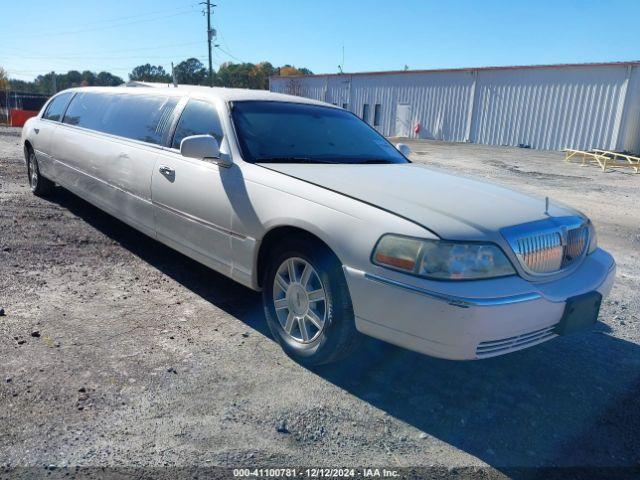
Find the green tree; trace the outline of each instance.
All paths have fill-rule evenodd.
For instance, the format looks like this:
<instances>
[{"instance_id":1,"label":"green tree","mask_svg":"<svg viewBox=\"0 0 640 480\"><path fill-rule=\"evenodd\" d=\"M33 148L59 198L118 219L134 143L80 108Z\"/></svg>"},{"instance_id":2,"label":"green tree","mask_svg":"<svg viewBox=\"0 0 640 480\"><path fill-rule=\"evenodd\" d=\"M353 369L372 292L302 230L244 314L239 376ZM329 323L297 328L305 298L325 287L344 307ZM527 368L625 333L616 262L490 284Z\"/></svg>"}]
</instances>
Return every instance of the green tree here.
<instances>
[{"instance_id":1,"label":"green tree","mask_svg":"<svg viewBox=\"0 0 640 480\"><path fill-rule=\"evenodd\" d=\"M207 84L208 73L203 64L197 58L190 58L183 61L174 67L174 71L179 84L201 85Z\"/></svg>"},{"instance_id":2,"label":"green tree","mask_svg":"<svg viewBox=\"0 0 640 480\"><path fill-rule=\"evenodd\" d=\"M15 91L31 93L41 93L37 88L34 82L29 82L22 80L13 79L9 79L9 89Z\"/></svg>"},{"instance_id":3,"label":"green tree","mask_svg":"<svg viewBox=\"0 0 640 480\"><path fill-rule=\"evenodd\" d=\"M123 79L110 73L105 71L102 71L96 75L96 85L101 86L117 86L123 83Z\"/></svg>"},{"instance_id":4,"label":"green tree","mask_svg":"<svg viewBox=\"0 0 640 480\"><path fill-rule=\"evenodd\" d=\"M170 83L172 80L171 75L168 74L161 65L155 66L148 63L146 64L135 67L129 75L129 79L132 81L142 81L151 82Z\"/></svg>"},{"instance_id":5,"label":"green tree","mask_svg":"<svg viewBox=\"0 0 640 480\"><path fill-rule=\"evenodd\" d=\"M75 70L71 70L65 75L61 75L57 76L57 88L60 90L73 87L81 86L83 79L82 75L79 71Z\"/></svg>"},{"instance_id":6,"label":"green tree","mask_svg":"<svg viewBox=\"0 0 640 480\"><path fill-rule=\"evenodd\" d=\"M92 86L96 85L96 76L93 72L86 70L82 72L81 77L82 78L81 83L82 86Z\"/></svg>"},{"instance_id":7,"label":"green tree","mask_svg":"<svg viewBox=\"0 0 640 480\"><path fill-rule=\"evenodd\" d=\"M276 69L268 62L261 62L253 67L250 73L250 88L255 89L265 89L265 90L269 88L269 76L276 74Z\"/></svg>"},{"instance_id":8,"label":"green tree","mask_svg":"<svg viewBox=\"0 0 640 480\"><path fill-rule=\"evenodd\" d=\"M220 86L238 88L250 88L251 84L250 78L254 65L250 63L235 64L231 62L226 62L220 65L217 75L217 80L216 84Z\"/></svg>"},{"instance_id":9,"label":"green tree","mask_svg":"<svg viewBox=\"0 0 640 480\"><path fill-rule=\"evenodd\" d=\"M280 75L284 76L293 75L307 75L312 73L309 69L305 68L298 69L290 65L285 65L275 69L272 64L268 62L262 62L258 64L247 63L235 64L231 62L227 62L220 65L216 78L216 85L227 87L258 89L268 89L268 80L270 75Z\"/></svg>"},{"instance_id":10,"label":"green tree","mask_svg":"<svg viewBox=\"0 0 640 480\"><path fill-rule=\"evenodd\" d=\"M53 72L42 75L38 75L35 79L33 83L36 91L40 93L50 94L54 93L53 88L54 84L53 79L54 73ZM58 83L58 79L63 77L63 75L56 75L56 90L61 90L68 87L63 87Z\"/></svg>"}]
</instances>

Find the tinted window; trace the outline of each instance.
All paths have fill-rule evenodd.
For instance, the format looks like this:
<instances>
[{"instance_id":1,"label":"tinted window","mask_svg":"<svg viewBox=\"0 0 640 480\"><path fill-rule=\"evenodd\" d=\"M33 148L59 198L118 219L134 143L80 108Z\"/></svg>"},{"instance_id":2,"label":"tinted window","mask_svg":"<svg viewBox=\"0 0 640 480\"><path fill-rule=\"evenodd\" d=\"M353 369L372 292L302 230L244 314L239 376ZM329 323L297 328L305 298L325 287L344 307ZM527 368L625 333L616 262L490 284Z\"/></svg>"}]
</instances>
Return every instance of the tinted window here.
<instances>
[{"instance_id":1,"label":"tinted window","mask_svg":"<svg viewBox=\"0 0 640 480\"><path fill-rule=\"evenodd\" d=\"M381 106L380 104L376 104L374 108L374 121L373 125L375 126L379 126L380 124Z\"/></svg>"},{"instance_id":2,"label":"tinted window","mask_svg":"<svg viewBox=\"0 0 640 480\"><path fill-rule=\"evenodd\" d=\"M120 94L114 95L90 92L83 92L74 98L64 118L64 122L70 124L110 134L154 144L161 144L169 126L171 115L179 98L148 95L132 95Z\"/></svg>"},{"instance_id":3,"label":"tinted window","mask_svg":"<svg viewBox=\"0 0 640 480\"><path fill-rule=\"evenodd\" d=\"M60 94L51 100L44 113L42 118L54 121L61 121L61 118L70 99L73 93L71 92Z\"/></svg>"},{"instance_id":4,"label":"tinted window","mask_svg":"<svg viewBox=\"0 0 640 480\"><path fill-rule=\"evenodd\" d=\"M362 119L366 122L368 122L369 114L369 104L364 104L363 108Z\"/></svg>"},{"instance_id":5,"label":"tinted window","mask_svg":"<svg viewBox=\"0 0 640 480\"><path fill-rule=\"evenodd\" d=\"M354 115L341 109L308 104L261 101L234 101L232 113L233 119L245 161L263 163L407 163L406 159L385 138Z\"/></svg>"},{"instance_id":6,"label":"tinted window","mask_svg":"<svg viewBox=\"0 0 640 480\"><path fill-rule=\"evenodd\" d=\"M177 97L167 97L140 95L117 95L113 99L105 112L103 120L107 127L108 133L150 143L158 144L162 143L163 137L169 127L171 115L178 101Z\"/></svg>"},{"instance_id":7,"label":"tinted window","mask_svg":"<svg viewBox=\"0 0 640 480\"><path fill-rule=\"evenodd\" d=\"M105 94L89 93L77 93L69 106L64 117L64 123L98 131L106 131L103 119L106 108L113 97Z\"/></svg>"},{"instance_id":8,"label":"tinted window","mask_svg":"<svg viewBox=\"0 0 640 480\"><path fill-rule=\"evenodd\" d=\"M221 144L223 137L222 129L218 115L215 106L207 102L195 100L190 100L182 113L175 132L172 143L172 148L179 148L181 140L188 136L207 134L216 138L219 144Z\"/></svg>"}]
</instances>

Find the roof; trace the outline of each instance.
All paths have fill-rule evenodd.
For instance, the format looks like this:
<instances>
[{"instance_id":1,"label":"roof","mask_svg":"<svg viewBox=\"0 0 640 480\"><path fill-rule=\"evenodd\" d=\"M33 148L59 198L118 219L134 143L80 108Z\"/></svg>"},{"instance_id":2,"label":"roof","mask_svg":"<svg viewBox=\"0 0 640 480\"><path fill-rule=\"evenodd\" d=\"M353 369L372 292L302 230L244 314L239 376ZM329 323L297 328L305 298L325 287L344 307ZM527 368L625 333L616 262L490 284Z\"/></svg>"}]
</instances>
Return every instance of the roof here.
<instances>
[{"instance_id":1,"label":"roof","mask_svg":"<svg viewBox=\"0 0 640 480\"><path fill-rule=\"evenodd\" d=\"M216 98L225 101L235 101L252 100L275 101L290 102L312 104L327 106L328 104L319 101L297 96L271 92L267 90L258 90L220 87L212 87L188 85L178 85L177 87L171 84L144 82L130 82L117 87L81 87L71 88L64 91L88 91L114 93L122 93L125 89L127 93L136 94L153 93L157 94L160 90L164 95L175 96L183 96L187 95L200 98Z\"/></svg>"},{"instance_id":2,"label":"roof","mask_svg":"<svg viewBox=\"0 0 640 480\"><path fill-rule=\"evenodd\" d=\"M624 61L614 62L584 63L550 64L519 66L495 66L436 69L406 70L374 71L366 72L312 74L310 75L292 75L282 76L274 75L269 78L273 79L303 78L312 77L329 77L352 76L383 75L414 74L437 73L464 72L499 70L538 69L582 68L595 67L616 67L614 66L631 67L640 66L640 61Z\"/></svg>"}]
</instances>

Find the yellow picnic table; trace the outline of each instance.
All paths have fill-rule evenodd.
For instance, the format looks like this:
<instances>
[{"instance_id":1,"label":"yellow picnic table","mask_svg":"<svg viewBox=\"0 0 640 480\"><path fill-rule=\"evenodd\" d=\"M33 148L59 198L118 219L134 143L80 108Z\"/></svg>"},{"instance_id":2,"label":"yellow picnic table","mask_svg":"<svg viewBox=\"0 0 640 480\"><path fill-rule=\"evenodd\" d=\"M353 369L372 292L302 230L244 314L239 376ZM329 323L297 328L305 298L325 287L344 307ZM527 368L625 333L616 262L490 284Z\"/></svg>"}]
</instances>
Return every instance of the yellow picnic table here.
<instances>
[{"instance_id":1,"label":"yellow picnic table","mask_svg":"<svg viewBox=\"0 0 640 480\"><path fill-rule=\"evenodd\" d=\"M636 173L640 173L640 157L630 155L623 153L600 149L595 149L588 151L565 148L565 161L570 162L572 158L577 157L581 158L581 166L584 166L593 161L594 161L601 167L603 171L610 167L617 167L632 168Z\"/></svg>"}]
</instances>

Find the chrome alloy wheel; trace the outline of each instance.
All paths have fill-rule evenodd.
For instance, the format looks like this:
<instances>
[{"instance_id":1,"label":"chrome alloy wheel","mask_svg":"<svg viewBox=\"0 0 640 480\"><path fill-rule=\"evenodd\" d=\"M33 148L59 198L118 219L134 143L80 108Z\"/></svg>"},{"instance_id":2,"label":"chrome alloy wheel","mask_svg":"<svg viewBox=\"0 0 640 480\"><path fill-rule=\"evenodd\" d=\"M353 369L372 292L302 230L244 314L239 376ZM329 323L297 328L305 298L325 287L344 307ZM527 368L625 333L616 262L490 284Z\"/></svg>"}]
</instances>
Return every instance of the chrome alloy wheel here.
<instances>
[{"instance_id":1,"label":"chrome alloy wheel","mask_svg":"<svg viewBox=\"0 0 640 480\"><path fill-rule=\"evenodd\" d=\"M28 169L29 181L31 189L33 190L37 187L38 181L38 172L36 164L35 153L30 151L28 159Z\"/></svg>"},{"instance_id":2,"label":"chrome alloy wheel","mask_svg":"<svg viewBox=\"0 0 640 480\"><path fill-rule=\"evenodd\" d=\"M307 344L313 342L322 332L325 326L327 311L326 292L318 274L310 263L300 257L292 257L287 259L278 267L273 284L273 298L274 306L278 320L285 333L292 339L300 343Z\"/></svg>"}]
</instances>

